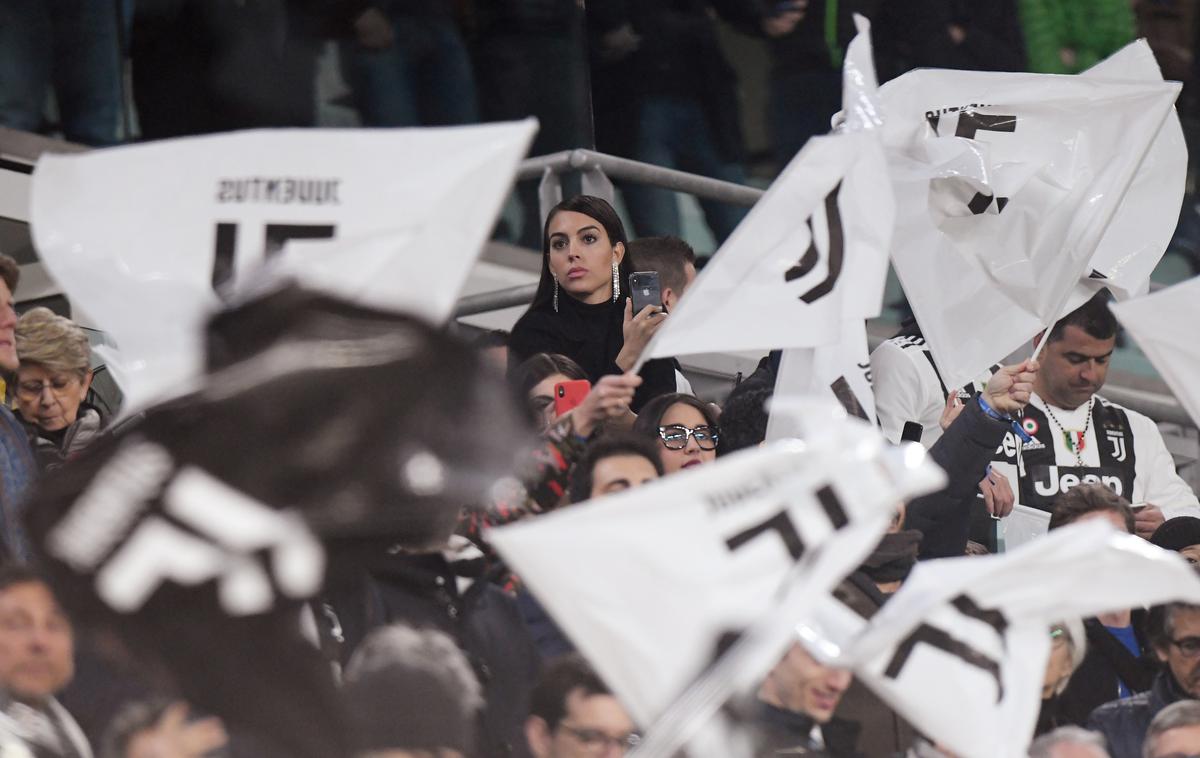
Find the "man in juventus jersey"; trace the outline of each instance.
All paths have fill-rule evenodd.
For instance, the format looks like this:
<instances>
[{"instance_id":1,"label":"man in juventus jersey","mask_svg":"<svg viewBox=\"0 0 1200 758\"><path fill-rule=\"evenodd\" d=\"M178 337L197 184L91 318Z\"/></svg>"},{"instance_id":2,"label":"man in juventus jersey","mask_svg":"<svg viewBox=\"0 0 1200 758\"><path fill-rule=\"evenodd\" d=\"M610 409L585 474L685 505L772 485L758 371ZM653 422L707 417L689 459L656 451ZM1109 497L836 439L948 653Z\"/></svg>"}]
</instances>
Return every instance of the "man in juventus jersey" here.
<instances>
[{"instance_id":1,"label":"man in juventus jersey","mask_svg":"<svg viewBox=\"0 0 1200 758\"><path fill-rule=\"evenodd\" d=\"M1110 402L1097 394L1104 384L1115 343L1118 323L1107 307L1108 294L1103 291L1058 322L1050 332L1031 400L1019 421L1032 440L1023 442L1015 433L1008 433L996 456L994 468L1009 477L1020 504L1049 511L1059 495L1080 483L1097 482L1107 485L1134 504L1136 534L1148 538L1165 519L1183 515L1200 515L1200 504L1189 486L1179 477L1156 424L1148 417Z\"/></svg>"}]
</instances>

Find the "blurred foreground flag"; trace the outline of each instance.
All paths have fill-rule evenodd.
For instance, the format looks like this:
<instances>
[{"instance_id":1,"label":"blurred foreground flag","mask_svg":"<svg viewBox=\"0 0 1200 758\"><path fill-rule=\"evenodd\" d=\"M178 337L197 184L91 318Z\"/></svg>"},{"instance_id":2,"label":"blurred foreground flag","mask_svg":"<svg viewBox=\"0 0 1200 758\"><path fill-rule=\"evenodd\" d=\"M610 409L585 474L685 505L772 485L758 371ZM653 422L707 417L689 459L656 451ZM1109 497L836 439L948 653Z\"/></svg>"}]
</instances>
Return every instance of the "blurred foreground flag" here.
<instances>
[{"instance_id":1,"label":"blurred foreground flag","mask_svg":"<svg viewBox=\"0 0 1200 758\"><path fill-rule=\"evenodd\" d=\"M114 338L119 350L103 355L126 395L127 411L176 393L201 372L201 328L223 295L242 287L250 273L292 240L327 240L330 248L299 255L289 270L306 269L305 285L368 301L374 307L410 312L435 321L445 320L493 224L537 126L533 121L447 129L352 130L267 130L164 141L73 155L45 155L38 163L32 187L32 231L40 257L77 309Z\"/></svg>"},{"instance_id":2,"label":"blurred foreground flag","mask_svg":"<svg viewBox=\"0 0 1200 758\"><path fill-rule=\"evenodd\" d=\"M901 499L941 487L945 476L920 450L892 449L872 427L854 419L831 420L823 438L803 443L793 440L744 451L646 486L490 532L489 539L644 727L649 727L717 657L719 649L775 607L785 590L809 603L826 594L876 546ZM757 671L746 667L736 672L743 686L764 675L779 656L767 656ZM723 682L732 691L740 682Z\"/></svg>"},{"instance_id":3,"label":"blurred foreground flag","mask_svg":"<svg viewBox=\"0 0 1200 758\"><path fill-rule=\"evenodd\" d=\"M1106 612L1176 600L1200 603L1200 578L1178 554L1162 550L1133 535L1116 532L1108 523L1090 522L1063 528L1004 555L943 559L919 563L897 593L874 615L848 655L857 676L922 733L964 758L1023 758L1036 725L1051 640L1050 625Z\"/></svg>"},{"instance_id":4,"label":"blurred foreground flag","mask_svg":"<svg viewBox=\"0 0 1200 758\"><path fill-rule=\"evenodd\" d=\"M1106 285L1121 297L1142 291L1175 226L1183 190L1186 150L1173 107L1180 85L1164 82L1145 43L1135 43L1081 76L935 70L914 70L886 84L879 92L888 113L883 135L898 218L892 243L892 258L906 295L947 386L963 386L1088 297L1095 286Z\"/></svg>"},{"instance_id":5,"label":"blurred foreground flag","mask_svg":"<svg viewBox=\"0 0 1200 758\"><path fill-rule=\"evenodd\" d=\"M730 350L763 350L836 344L844 321L872 318L880 313L894 213L879 134L880 119L867 23L859 17L859 32L848 48L845 70L845 133L812 138L767 191L709 263L643 353L642 360L679 355Z\"/></svg>"},{"instance_id":6,"label":"blurred foreground flag","mask_svg":"<svg viewBox=\"0 0 1200 758\"><path fill-rule=\"evenodd\" d=\"M1111 309L1148 357L1193 419L1200 423L1200 389L1197 385L1197 379L1200 375L1200 346L1197 342L1195 329L1200 317L1200 276L1141 298L1121 303L1110 304Z\"/></svg>"}]
</instances>

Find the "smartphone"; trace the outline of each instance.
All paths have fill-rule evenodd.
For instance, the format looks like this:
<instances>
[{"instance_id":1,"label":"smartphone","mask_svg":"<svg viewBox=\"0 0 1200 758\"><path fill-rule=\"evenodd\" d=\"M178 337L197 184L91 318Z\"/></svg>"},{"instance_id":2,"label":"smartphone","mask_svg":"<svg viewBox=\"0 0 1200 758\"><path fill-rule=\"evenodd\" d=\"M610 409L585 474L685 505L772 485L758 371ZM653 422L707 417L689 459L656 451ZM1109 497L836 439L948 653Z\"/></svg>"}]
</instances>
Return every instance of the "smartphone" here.
<instances>
[{"instance_id":1,"label":"smartphone","mask_svg":"<svg viewBox=\"0 0 1200 758\"><path fill-rule=\"evenodd\" d=\"M632 303L632 311L635 316L639 313L648 305L662 307L662 295L658 271L640 271L630 274L629 281Z\"/></svg>"},{"instance_id":2,"label":"smartphone","mask_svg":"<svg viewBox=\"0 0 1200 758\"><path fill-rule=\"evenodd\" d=\"M584 379L556 383L554 387L555 416L562 416L580 404L590 391L591 387L590 382Z\"/></svg>"}]
</instances>

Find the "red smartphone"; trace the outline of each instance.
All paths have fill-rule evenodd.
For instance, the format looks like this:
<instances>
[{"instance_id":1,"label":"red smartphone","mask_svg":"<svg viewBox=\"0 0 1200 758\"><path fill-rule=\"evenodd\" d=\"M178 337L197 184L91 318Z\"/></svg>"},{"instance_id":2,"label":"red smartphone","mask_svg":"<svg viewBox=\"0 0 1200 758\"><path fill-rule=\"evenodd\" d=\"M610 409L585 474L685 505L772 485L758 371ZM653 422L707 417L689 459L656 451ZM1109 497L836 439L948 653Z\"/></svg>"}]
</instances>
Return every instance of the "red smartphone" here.
<instances>
[{"instance_id":1,"label":"red smartphone","mask_svg":"<svg viewBox=\"0 0 1200 758\"><path fill-rule=\"evenodd\" d=\"M560 417L580 404L590 391L591 387L589 380L583 379L581 380L572 380L555 384L554 389L555 415Z\"/></svg>"}]
</instances>

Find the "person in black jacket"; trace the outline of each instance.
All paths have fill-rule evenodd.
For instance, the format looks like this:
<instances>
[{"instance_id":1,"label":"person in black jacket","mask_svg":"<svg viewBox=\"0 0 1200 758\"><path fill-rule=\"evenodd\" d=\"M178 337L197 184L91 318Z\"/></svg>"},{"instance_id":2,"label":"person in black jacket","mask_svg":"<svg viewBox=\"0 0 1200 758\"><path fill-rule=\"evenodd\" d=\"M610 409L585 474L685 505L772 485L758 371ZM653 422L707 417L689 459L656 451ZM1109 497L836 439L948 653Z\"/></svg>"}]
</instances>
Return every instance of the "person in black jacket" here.
<instances>
[{"instance_id":1,"label":"person in black jacket","mask_svg":"<svg viewBox=\"0 0 1200 758\"><path fill-rule=\"evenodd\" d=\"M1083 726L1094 709L1111 699L1143 692L1150 688L1158 668L1153 658L1151 647L1145 633L1145 612L1138 608L1105 614L1084 620L1088 646L1087 655L1056 702L1059 723ZM1051 530L1087 519L1108 519L1118 529L1132 533L1134 528L1134 517L1127 501L1103 484L1081 484L1058 498L1049 525Z\"/></svg>"},{"instance_id":2,"label":"person in black jacket","mask_svg":"<svg viewBox=\"0 0 1200 758\"><path fill-rule=\"evenodd\" d=\"M602 375L623 373L632 368L645 346L667 317L659 307L647 306L634 315L630 301L623 293L630 273L636 270L625 249L627 239L620 218L609 203L597 197L581 195L558 204L549 212L545 226L541 278L532 304L512 329L509 345L509 370L536 353L558 353L578 362L594 385ZM676 383L673 362L668 360L649 361L640 372L644 381L635 395L633 409L635 413L650 398L675 391Z\"/></svg>"},{"instance_id":3,"label":"person in black jacket","mask_svg":"<svg viewBox=\"0 0 1200 758\"><path fill-rule=\"evenodd\" d=\"M1154 717L1170 704L1187 699L1200 699L1200 606L1172 603L1150 610L1147 628L1156 655L1166 666L1155 678L1152 687L1147 691L1126 699L1109 702L1096 709L1089 718L1088 728L1103 733L1107 740L1112 758L1142 758L1144 737Z\"/></svg>"},{"instance_id":4,"label":"person in black jacket","mask_svg":"<svg viewBox=\"0 0 1200 758\"><path fill-rule=\"evenodd\" d=\"M1011 414L1027 405L1038 368L1037 362L1027 361L1017 365L1003 367L993 374L984 390L969 401L930 450L930 455L949 475L948 486L939 492L918 498L908 504L904 527L919 530L923 533L919 555L921 559L961 556L965 553L970 525L970 506L976 495L978 482L985 474L989 458L1013 424Z\"/></svg>"}]
</instances>

